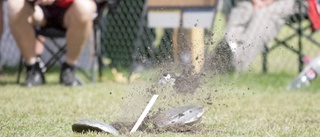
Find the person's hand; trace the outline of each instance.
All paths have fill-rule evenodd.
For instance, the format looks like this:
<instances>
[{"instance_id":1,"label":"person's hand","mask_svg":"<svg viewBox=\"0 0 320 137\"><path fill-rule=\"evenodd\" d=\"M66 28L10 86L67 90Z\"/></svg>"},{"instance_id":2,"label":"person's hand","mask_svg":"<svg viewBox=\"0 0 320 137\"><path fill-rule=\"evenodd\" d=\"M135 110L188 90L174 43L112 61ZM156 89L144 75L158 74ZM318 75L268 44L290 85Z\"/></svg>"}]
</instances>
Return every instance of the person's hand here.
<instances>
[{"instance_id":1,"label":"person's hand","mask_svg":"<svg viewBox=\"0 0 320 137\"><path fill-rule=\"evenodd\" d=\"M35 4L38 5L50 5L54 3L56 1L54 0L35 0Z\"/></svg>"}]
</instances>

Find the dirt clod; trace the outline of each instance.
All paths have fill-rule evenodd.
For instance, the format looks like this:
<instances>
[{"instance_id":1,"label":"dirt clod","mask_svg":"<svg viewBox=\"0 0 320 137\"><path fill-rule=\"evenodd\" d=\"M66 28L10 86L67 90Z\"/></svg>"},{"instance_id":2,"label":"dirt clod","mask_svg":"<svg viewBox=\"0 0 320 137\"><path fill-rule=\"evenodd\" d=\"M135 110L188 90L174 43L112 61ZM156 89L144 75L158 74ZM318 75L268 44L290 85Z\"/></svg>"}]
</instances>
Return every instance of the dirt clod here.
<instances>
[{"instance_id":1,"label":"dirt clod","mask_svg":"<svg viewBox=\"0 0 320 137\"><path fill-rule=\"evenodd\" d=\"M196 92L196 91L200 86L200 75L194 73L193 69L184 69L181 75L179 75L176 79L174 87L175 91L179 93L192 93Z\"/></svg>"}]
</instances>

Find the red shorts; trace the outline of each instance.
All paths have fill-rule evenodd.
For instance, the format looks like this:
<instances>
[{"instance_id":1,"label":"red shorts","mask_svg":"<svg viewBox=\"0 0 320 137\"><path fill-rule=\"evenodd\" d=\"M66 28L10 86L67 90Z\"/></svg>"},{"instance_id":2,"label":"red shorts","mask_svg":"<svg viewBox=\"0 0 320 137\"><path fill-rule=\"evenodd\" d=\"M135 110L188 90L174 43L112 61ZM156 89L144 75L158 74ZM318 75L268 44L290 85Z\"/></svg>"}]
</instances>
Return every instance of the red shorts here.
<instances>
[{"instance_id":1,"label":"red shorts","mask_svg":"<svg viewBox=\"0 0 320 137\"><path fill-rule=\"evenodd\" d=\"M55 4L56 5L60 7L66 8L70 7L70 6L73 2L75 0L58 0L60 1L56 1Z\"/></svg>"},{"instance_id":2,"label":"red shorts","mask_svg":"<svg viewBox=\"0 0 320 137\"><path fill-rule=\"evenodd\" d=\"M53 5L63 8L67 8L71 6L74 1L75 0L59 0L55 1ZM34 3L36 0L31 1L29 0L27 1L32 4L33 6L34 4Z\"/></svg>"}]
</instances>

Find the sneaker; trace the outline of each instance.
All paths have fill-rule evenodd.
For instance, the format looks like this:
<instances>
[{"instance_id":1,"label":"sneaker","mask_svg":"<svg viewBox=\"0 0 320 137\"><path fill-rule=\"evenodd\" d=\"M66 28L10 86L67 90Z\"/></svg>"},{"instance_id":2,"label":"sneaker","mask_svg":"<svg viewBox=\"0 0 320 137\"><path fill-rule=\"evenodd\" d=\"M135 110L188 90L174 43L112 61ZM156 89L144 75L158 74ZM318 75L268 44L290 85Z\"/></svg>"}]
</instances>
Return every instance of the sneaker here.
<instances>
[{"instance_id":1,"label":"sneaker","mask_svg":"<svg viewBox=\"0 0 320 137\"><path fill-rule=\"evenodd\" d=\"M33 65L28 65L26 66L27 70L27 74L25 83L23 83L23 86L30 87L37 86L45 83L45 81L44 74L42 72L38 62Z\"/></svg>"},{"instance_id":2,"label":"sneaker","mask_svg":"<svg viewBox=\"0 0 320 137\"><path fill-rule=\"evenodd\" d=\"M44 72L42 73L46 72L47 69L44 62L41 57L42 56L37 56L37 62L38 62L42 72Z\"/></svg>"},{"instance_id":3,"label":"sneaker","mask_svg":"<svg viewBox=\"0 0 320 137\"><path fill-rule=\"evenodd\" d=\"M80 85L76 78L75 71L75 66L70 65L66 63L63 63L60 75L60 83L63 84L67 86L76 86Z\"/></svg>"}]
</instances>

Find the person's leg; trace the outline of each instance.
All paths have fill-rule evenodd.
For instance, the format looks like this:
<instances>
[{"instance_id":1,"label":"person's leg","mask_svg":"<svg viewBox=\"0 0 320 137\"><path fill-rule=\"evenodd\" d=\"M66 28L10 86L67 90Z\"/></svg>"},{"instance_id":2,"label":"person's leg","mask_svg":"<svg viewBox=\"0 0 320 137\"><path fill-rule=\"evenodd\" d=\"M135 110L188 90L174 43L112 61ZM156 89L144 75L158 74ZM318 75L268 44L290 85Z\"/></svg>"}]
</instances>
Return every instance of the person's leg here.
<instances>
[{"instance_id":1,"label":"person's leg","mask_svg":"<svg viewBox=\"0 0 320 137\"><path fill-rule=\"evenodd\" d=\"M259 54L264 50L263 46L276 37L281 27L289 16L293 15L294 0L284 0L280 1L276 1L272 4L266 7L264 7L255 12L252 19L251 19L249 24L245 31L239 39L241 39L242 43L238 42L238 47L235 52L233 56L234 58L233 63L236 70L240 72L246 70L253 61L258 54Z\"/></svg>"},{"instance_id":2,"label":"person's leg","mask_svg":"<svg viewBox=\"0 0 320 137\"><path fill-rule=\"evenodd\" d=\"M44 50L45 46L44 47L45 37L41 35L38 35L36 41L35 47L35 51L37 56L37 61L39 64L39 68L40 66L41 70L46 71L47 67L46 69L45 63L42 59L41 56Z\"/></svg>"},{"instance_id":3,"label":"person's leg","mask_svg":"<svg viewBox=\"0 0 320 137\"><path fill-rule=\"evenodd\" d=\"M206 64L206 69L212 70L217 73L222 73L229 72L234 70L234 66L232 62L232 52L234 52L236 43L242 43L246 40L242 37L249 22L252 16L253 12L253 6L251 2L249 1L238 1L235 7L233 7L229 16L226 26L226 33L224 37L218 44L210 58L210 62Z\"/></svg>"},{"instance_id":4,"label":"person's leg","mask_svg":"<svg viewBox=\"0 0 320 137\"><path fill-rule=\"evenodd\" d=\"M41 84L45 82L44 78L43 73L42 73L36 58L35 43L35 32L32 26L32 24L43 24L44 22L44 18L43 13L39 6L34 8L31 4L24 0L9 0L8 3L8 9L9 23L11 31L19 47L26 64L27 72L26 83L25 81L24 85L29 87L31 86L35 86Z\"/></svg>"},{"instance_id":5,"label":"person's leg","mask_svg":"<svg viewBox=\"0 0 320 137\"><path fill-rule=\"evenodd\" d=\"M44 19L42 15L42 18L37 18L38 22L34 22L34 18L30 18L33 13L41 14L43 15L40 10L38 11L40 12L34 12L35 10L34 9L27 1L23 0L9 0L8 3L8 13L11 31L18 45L25 60L25 63L29 65L36 63L35 41L35 32L32 26L30 21L32 21L32 23L35 23L42 22Z\"/></svg>"},{"instance_id":6,"label":"person's leg","mask_svg":"<svg viewBox=\"0 0 320 137\"><path fill-rule=\"evenodd\" d=\"M93 26L93 20L94 14L96 10L96 5L93 1L89 0L75 0L74 2L69 9L68 9L64 18L64 22L67 29L67 35L66 33L67 41L67 47L66 62L71 65L75 65L82 50L92 32Z\"/></svg>"},{"instance_id":7,"label":"person's leg","mask_svg":"<svg viewBox=\"0 0 320 137\"><path fill-rule=\"evenodd\" d=\"M36 55L39 56L43 53L44 49L44 45L43 45L45 41L45 37L40 35L39 35L36 40L35 49Z\"/></svg>"},{"instance_id":8,"label":"person's leg","mask_svg":"<svg viewBox=\"0 0 320 137\"><path fill-rule=\"evenodd\" d=\"M75 74L75 66L78 60L78 58L84 46L92 34L93 24L93 20L94 14L96 10L96 5L93 1L89 0L75 0L74 2L69 8L66 13L64 17L64 24L67 29L67 35L66 33L67 43L67 48L66 61L62 66L60 77L60 83L62 83L68 86L76 86L80 84L76 81Z\"/></svg>"},{"instance_id":9,"label":"person's leg","mask_svg":"<svg viewBox=\"0 0 320 137\"><path fill-rule=\"evenodd\" d=\"M226 31L226 38L228 42L243 42L242 36L245 31L248 24L252 17L253 13L253 6L251 2L249 1L242 1L237 3L236 7L234 7L231 11L231 13L228 19Z\"/></svg>"}]
</instances>

